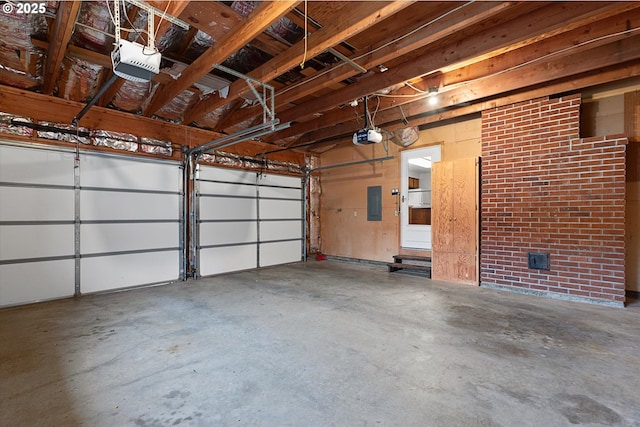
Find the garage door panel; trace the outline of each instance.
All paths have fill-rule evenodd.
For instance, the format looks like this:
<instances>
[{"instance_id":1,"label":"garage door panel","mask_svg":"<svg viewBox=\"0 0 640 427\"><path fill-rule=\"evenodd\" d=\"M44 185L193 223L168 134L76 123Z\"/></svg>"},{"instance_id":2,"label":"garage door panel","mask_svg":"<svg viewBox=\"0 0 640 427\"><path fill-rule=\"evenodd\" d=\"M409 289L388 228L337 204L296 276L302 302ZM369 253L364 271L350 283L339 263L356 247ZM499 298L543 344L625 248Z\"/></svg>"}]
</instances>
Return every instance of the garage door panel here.
<instances>
[{"instance_id":1,"label":"garage door panel","mask_svg":"<svg viewBox=\"0 0 640 427\"><path fill-rule=\"evenodd\" d=\"M73 173L75 154L70 152L55 151L40 149L30 149L22 147L0 146L0 181L5 182L17 182L25 184L36 184L74 186L74 177Z\"/></svg>"},{"instance_id":2,"label":"garage door panel","mask_svg":"<svg viewBox=\"0 0 640 427\"><path fill-rule=\"evenodd\" d=\"M294 220L290 221L262 221L260 224L260 231L261 241L295 239L301 239L302 235L301 222L300 220Z\"/></svg>"},{"instance_id":3,"label":"garage door panel","mask_svg":"<svg viewBox=\"0 0 640 427\"><path fill-rule=\"evenodd\" d=\"M301 241L288 241L286 242L282 242L264 243L260 244L260 267L300 261L301 259Z\"/></svg>"},{"instance_id":4,"label":"garage door panel","mask_svg":"<svg viewBox=\"0 0 640 427\"><path fill-rule=\"evenodd\" d=\"M112 252L155 249L160 248L177 248L179 244L179 238L180 228L178 223L143 223L121 224L82 224L81 229L81 254L107 253Z\"/></svg>"},{"instance_id":5,"label":"garage door panel","mask_svg":"<svg viewBox=\"0 0 640 427\"><path fill-rule=\"evenodd\" d=\"M236 183L255 184L256 180L256 173L252 172L233 169L220 168L214 167L200 166L198 175L198 179L201 180L222 181Z\"/></svg>"},{"instance_id":6,"label":"garage door panel","mask_svg":"<svg viewBox=\"0 0 640 427\"><path fill-rule=\"evenodd\" d=\"M82 220L163 220L178 219L179 213L178 195L170 194L144 193L135 193L116 191L104 191L82 190L81 195L81 205L80 210Z\"/></svg>"},{"instance_id":7,"label":"garage door panel","mask_svg":"<svg viewBox=\"0 0 640 427\"><path fill-rule=\"evenodd\" d=\"M90 293L142 285L175 281L179 276L179 251L166 251L164 252L154 252L83 258L81 260L81 273L82 293Z\"/></svg>"},{"instance_id":8,"label":"garage door panel","mask_svg":"<svg viewBox=\"0 0 640 427\"><path fill-rule=\"evenodd\" d=\"M74 224L31 224L29 225L0 225L0 261L12 260L27 259L62 256L74 256L75 251L74 240Z\"/></svg>"},{"instance_id":9,"label":"garage door panel","mask_svg":"<svg viewBox=\"0 0 640 427\"><path fill-rule=\"evenodd\" d=\"M205 220L252 220L257 218L256 204L255 199L248 199L229 197L199 197L199 205L200 219Z\"/></svg>"},{"instance_id":10,"label":"garage door panel","mask_svg":"<svg viewBox=\"0 0 640 427\"><path fill-rule=\"evenodd\" d=\"M263 174L260 178L259 184L262 185L276 186L289 187L301 187L302 183L301 178L283 175L271 174Z\"/></svg>"},{"instance_id":11,"label":"garage door panel","mask_svg":"<svg viewBox=\"0 0 640 427\"><path fill-rule=\"evenodd\" d=\"M214 248L204 248L200 250L199 257L200 275L205 276L243 270L252 269L257 267L257 259L256 261L257 248L256 244L232 246Z\"/></svg>"},{"instance_id":12,"label":"garage door panel","mask_svg":"<svg viewBox=\"0 0 640 427\"><path fill-rule=\"evenodd\" d=\"M75 275L75 263L73 259L66 260L46 261L0 265L0 306L8 306L73 296L75 291L74 279Z\"/></svg>"},{"instance_id":13,"label":"garage door panel","mask_svg":"<svg viewBox=\"0 0 640 427\"><path fill-rule=\"evenodd\" d=\"M260 219L301 219L301 204L300 200L266 200L260 199Z\"/></svg>"},{"instance_id":14,"label":"garage door panel","mask_svg":"<svg viewBox=\"0 0 640 427\"><path fill-rule=\"evenodd\" d=\"M94 187L139 190L171 191L179 192L181 188L182 173L176 164L146 161L139 159L134 160L105 156L99 156L87 154L81 156L80 167L83 187Z\"/></svg>"},{"instance_id":15,"label":"garage door panel","mask_svg":"<svg viewBox=\"0 0 640 427\"><path fill-rule=\"evenodd\" d=\"M299 201L301 198L301 190L296 188L269 187L260 187L259 191L260 193L260 197L269 198L274 198L293 199Z\"/></svg>"},{"instance_id":16,"label":"garage door panel","mask_svg":"<svg viewBox=\"0 0 640 427\"><path fill-rule=\"evenodd\" d=\"M257 242L257 222L232 222L210 223L204 223L200 224L200 239L199 244L202 246Z\"/></svg>"},{"instance_id":17,"label":"garage door panel","mask_svg":"<svg viewBox=\"0 0 640 427\"><path fill-rule=\"evenodd\" d=\"M74 220L74 193L72 189L62 189L18 187L0 187L0 220L5 221L49 221Z\"/></svg>"},{"instance_id":18,"label":"garage door panel","mask_svg":"<svg viewBox=\"0 0 640 427\"><path fill-rule=\"evenodd\" d=\"M204 195L227 195L251 197L256 197L256 187L253 185L237 184L224 182L220 182L198 181L199 190L198 193Z\"/></svg>"}]
</instances>

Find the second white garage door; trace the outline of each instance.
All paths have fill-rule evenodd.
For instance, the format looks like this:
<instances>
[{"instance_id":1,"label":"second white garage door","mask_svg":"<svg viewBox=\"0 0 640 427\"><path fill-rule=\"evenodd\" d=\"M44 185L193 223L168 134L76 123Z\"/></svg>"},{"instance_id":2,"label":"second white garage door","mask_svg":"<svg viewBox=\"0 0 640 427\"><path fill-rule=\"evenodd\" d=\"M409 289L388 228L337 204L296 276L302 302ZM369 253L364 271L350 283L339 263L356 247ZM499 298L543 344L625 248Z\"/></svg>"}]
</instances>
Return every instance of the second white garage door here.
<instances>
[{"instance_id":1,"label":"second white garage door","mask_svg":"<svg viewBox=\"0 0 640 427\"><path fill-rule=\"evenodd\" d=\"M302 257L302 178L275 175L204 166L200 166L198 179L196 180L197 238L197 275L203 276L300 261Z\"/></svg>"}]
</instances>

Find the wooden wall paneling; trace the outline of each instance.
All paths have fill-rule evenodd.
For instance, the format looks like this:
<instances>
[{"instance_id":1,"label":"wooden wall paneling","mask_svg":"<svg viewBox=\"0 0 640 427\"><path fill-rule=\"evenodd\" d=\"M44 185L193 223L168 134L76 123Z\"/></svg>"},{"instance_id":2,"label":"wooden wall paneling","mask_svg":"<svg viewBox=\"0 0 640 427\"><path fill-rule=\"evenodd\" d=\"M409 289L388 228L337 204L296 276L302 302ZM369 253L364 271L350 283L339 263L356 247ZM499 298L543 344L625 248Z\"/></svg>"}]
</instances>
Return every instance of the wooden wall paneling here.
<instances>
[{"instance_id":1,"label":"wooden wall paneling","mask_svg":"<svg viewBox=\"0 0 640 427\"><path fill-rule=\"evenodd\" d=\"M441 161L433 164L432 175L432 194L433 250L443 252L450 252L453 244L453 236L452 217L450 209L452 204L453 194L453 190L451 184L453 180L453 163Z\"/></svg>"},{"instance_id":2,"label":"wooden wall paneling","mask_svg":"<svg viewBox=\"0 0 640 427\"><path fill-rule=\"evenodd\" d=\"M461 252L467 254L472 254L476 252L477 238L477 216L476 212L477 198L477 171L475 158L465 158L456 162L453 179L454 188L453 209L454 247L457 252Z\"/></svg>"},{"instance_id":3,"label":"wooden wall paneling","mask_svg":"<svg viewBox=\"0 0 640 427\"><path fill-rule=\"evenodd\" d=\"M478 216L476 207L479 195L478 188L478 162L476 158L466 158L457 160L434 163L432 172L433 188L432 210L433 220L433 232L432 275L433 279L465 284L478 285Z\"/></svg>"},{"instance_id":4,"label":"wooden wall paneling","mask_svg":"<svg viewBox=\"0 0 640 427\"><path fill-rule=\"evenodd\" d=\"M453 227L451 211L452 199L452 187L450 184L453 180L453 163L441 161L433 164L432 171L432 278L438 280L446 280L452 275L449 269L451 262L446 254L451 252L453 244Z\"/></svg>"}]
</instances>

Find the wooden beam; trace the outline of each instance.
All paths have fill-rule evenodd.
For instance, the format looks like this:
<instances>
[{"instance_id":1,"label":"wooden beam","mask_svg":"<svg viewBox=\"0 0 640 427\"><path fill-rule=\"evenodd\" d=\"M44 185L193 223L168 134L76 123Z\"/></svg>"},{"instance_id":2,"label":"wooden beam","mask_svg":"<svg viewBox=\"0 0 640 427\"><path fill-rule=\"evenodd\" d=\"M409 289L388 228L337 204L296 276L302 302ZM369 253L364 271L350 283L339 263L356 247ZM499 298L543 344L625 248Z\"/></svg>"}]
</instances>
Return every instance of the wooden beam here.
<instances>
[{"instance_id":1,"label":"wooden beam","mask_svg":"<svg viewBox=\"0 0 640 427\"><path fill-rule=\"evenodd\" d=\"M486 110L555 94L576 91L585 88L640 76L640 60L636 60L622 68L602 69L581 77L568 79L539 88L516 93L505 96L441 111L437 111L425 116L409 118L409 126L416 126L433 124L441 121L474 115ZM340 146L350 144L350 139L342 137L340 133L333 138L326 136L322 139L332 138L326 141L314 140L319 142L308 141L306 135L291 148L295 149L298 144L305 145L307 150L314 150L332 146ZM399 114L395 121L384 124L385 130L391 131L408 127L402 123Z\"/></svg>"},{"instance_id":2,"label":"wooden beam","mask_svg":"<svg viewBox=\"0 0 640 427\"><path fill-rule=\"evenodd\" d=\"M223 39L229 32L234 30L245 18L237 13L234 9L221 2L215 1L191 1L183 10L178 17L192 27L197 29L210 36L217 42Z\"/></svg>"},{"instance_id":3,"label":"wooden beam","mask_svg":"<svg viewBox=\"0 0 640 427\"><path fill-rule=\"evenodd\" d=\"M300 64L306 51L307 59L312 58L341 42L345 39L364 30L410 5L412 1L396 1L392 2L354 2L350 5L347 17L336 17L336 22L308 36L306 50L304 41L299 42L286 51L249 73L250 77L263 82L267 82L281 75ZM236 99L248 91L245 82L240 80L233 83L230 87L229 93L226 99L214 96L201 103L187 115L185 122L195 122L210 111L220 107L231 100ZM336 11L344 15L346 11Z\"/></svg>"},{"instance_id":4,"label":"wooden beam","mask_svg":"<svg viewBox=\"0 0 640 427\"><path fill-rule=\"evenodd\" d=\"M0 67L0 81L4 82L4 83L9 85L26 89L31 89L35 90L40 84L38 79L25 74L21 74L10 71Z\"/></svg>"},{"instance_id":5,"label":"wooden beam","mask_svg":"<svg viewBox=\"0 0 640 427\"><path fill-rule=\"evenodd\" d=\"M623 15L639 7L638 3L598 4L554 4L525 15L509 24L506 31L501 27L489 29L483 32L467 38L462 44L458 42L429 53L428 46L423 49L423 57L408 59L407 64L421 63L433 65L433 70L451 70L479 59L489 59L513 50L566 32L595 21L618 14ZM376 86L371 78L367 84L364 80L353 86L360 85L360 91L353 89L350 95L334 99L334 105L342 104L366 94L398 84L415 77L415 72L410 71L413 65L408 65L406 75L396 68L405 66L401 64L394 67L393 72L400 72L403 78L391 80L384 75L378 77L382 82ZM281 120L288 121L293 118L287 115L292 112L288 110L278 113ZM320 106L318 102L308 101L306 106ZM309 112L310 108L300 107L299 112ZM321 99L329 104L330 96L325 96ZM371 90L366 89L367 85L373 86ZM535 36L531 35L535 28ZM288 131L289 136L293 129ZM495 68L495 64L490 65Z\"/></svg>"},{"instance_id":6,"label":"wooden beam","mask_svg":"<svg viewBox=\"0 0 640 427\"><path fill-rule=\"evenodd\" d=\"M514 7L512 3L502 3L483 2L468 4L457 11L425 27L406 37L394 42L398 37L397 33L383 40L371 48L372 53L367 55L360 53L351 56L351 59L366 69L370 69L391 59L399 57L419 48L435 42L455 32L482 21L509 8ZM319 77L312 76L301 83L276 95L276 99L281 112L284 104L290 103L316 92L318 88L331 85L358 74L358 71L342 63L338 63ZM249 108L239 112L227 121L230 124L240 123L262 112L257 108ZM446 8L440 7L437 13L442 14L451 12L455 5L446 3Z\"/></svg>"},{"instance_id":7,"label":"wooden beam","mask_svg":"<svg viewBox=\"0 0 640 427\"><path fill-rule=\"evenodd\" d=\"M320 99L304 102L277 115L282 122L295 121L299 118L323 111L358 98L427 74L456 62L460 63L466 59L486 56L491 57L520 47L536 40L531 33L538 34L537 40L543 39L546 33L556 35L560 28L569 27L569 22L575 22L576 15L583 21L592 19L592 15L603 9L611 13L611 9L631 8L637 7L637 5L607 5L584 3L577 4L553 3L550 8L560 7L559 15L546 15L538 17L532 22L529 16L525 17L526 23L521 20L514 21L506 28L502 27L488 31L494 36L487 39L487 31L465 39L464 44L456 43L454 52L450 46L436 51L431 51L419 60L408 61L382 74L359 81L332 96L325 96Z\"/></svg>"},{"instance_id":8,"label":"wooden beam","mask_svg":"<svg viewBox=\"0 0 640 427\"><path fill-rule=\"evenodd\" d=\"M223 135L218 133L138 116L132 114L105 108L94 106L81 121L82 126L94 129L129 133L133 132L138 135L153 138L167 140L183 145L197 144L218 138ZM4 86L0 86L0 111L41 120L70 124L73 118L86 104Z\"/></svg>"},{"instance_id":9,"label":"wooden beam","mask_svg":"<svg viewBox=\"0 0 640 427\"><path fill-rule=\"evenodd\" d=\"M450 91L440 94L439 106L430 106L422 99L411 102L403 106L404 113L410 120L411 125L423 124L432 121L422 121L419 117L424 115L438 117L438 121L449 117L450 111L461 109L467 114L480 111L490 105L495 105L495 100L482 101L479 108L475 105L480 101L514 91L517 95L502 96L506 103L519 101L566 91L574 91L586 87L637 76L640 71L640 35L622 41L593 49L586 53L595 60L591 62L583 61L585 53L578 53L565 60L533 64L472 82ZM303 144L353 132L357 129L352 121L338 125L330 126L307 133L298 140L296 144ZM377 113L376 118L377 125L384 127L391 123L400 124L402 116L398 108L391 108ZM537 85L545 85L541 88L526 90ZM611 67L606 73L599 71L606 67ZM621 51L617 48L624 43ZM474 106L466 106L472 102ZM526 95L520 95L524 90Z\"/></svg>"},{"instance_id":10,"label":"wooden beam","mask_svg":"<svg viewBox=\"0 0 640 427\"><path fill-rule=\"evenodd\" d=\"M157 91L145 115L148 115L155 113L199 79L211 71L215 64L220 64L235 52L244 46L278 19L294 7L299 1L284 0L271 2L263 2L243 21L232 31L226 34L185 69L180 77L166 85L162 90Z\"/></svg>"},{"instance_id":11,"label":"wooden beam","mask_svg":"<svg viewBox=\"0 0 640 427\"><path fill-rule=\"evenodd\" d=\"M187 0L172 0L163 2L164 4L158 6L157 9L164 11L166 10L166 14L174 17L178 17L191 2ZM159 18L155 18L155 23L156 27L155 36L156 41L168 30L171 25L170 21Z\"/></svg>"},{"instance_id":12,"label":"wooden beam","mask_svg":"<svg viewBox=\"0 0 640 427\"><path fill-rule=\"evenodd\" d=\"M413 57L406 59L406 64L420 62L432 64L433 68L429 72L454 69L476 61L490 58L571 30L583 25L617 14L623 13L638 7L638 3L586 4L561 4L557 3L522 14L516 19L511 19L506 26L493 27L466 38L463 42L457 41L434 52L429 51L429 45L418 50L423 57ZM347 97L335 99L334 105L339 105L367 94L402 83L402 78L395 80L383 80L389 76L381 76L382 83L368 92L365 88L359 92L355 90ZM289 120L289 110L278 113L281 120ZM286 98L277 97L282 109L282 101L292 101L286 93ZM519 3L518 7L535 7L535 4ZM405 80L411 80L417 76L407 72ZM329 102L330 96L324 96L322 101ZM404 65L396 64L392 71L397 72L396 68ZM309 108L300 108L299 111L309 111ZM306 90L298 94L310 94ZM359 82L361 86L366 86L364 82ZM311 87L317 87L317 81ZM313 101L308 101L309 106Z\"/></svg>"},{"instance_id":13,"label":"wooden beam","mask_svg":"<svg viewBox=\"0 0 640 427\"><path fill-rule=\"evenodd\" d=\"M81 4L79 1L66 1L59 4L54 23L53 31L51 34L43 78L43 93L48 94L52 93L60 72L60 66L66 52L68 44L72 34Z\"/></svg>"},{"instance_id":14,"label":"wooden beam","mask_svg":"<svg viewBox=\"0 0 640 427\"><path fill-rule=\"evenodd\" d=\"M459 68L447 67L448 72L425 79L412 85L417 88L426 91L432 86L443 87L456 86L468 81L489 77L493 74L508 71L536 61L542 62L552 59L558 63L563 56L572 55L623 39L631 35L625 31L630 27L635 28L640 27L640 7L575 29L569 32L546 39L480 62ZM410 87L404 87L392 92L389 97L382 97L376 107L379 112L409 103L415 100L426 98L428 94L420 94ZM332 117L334 121L341 121L332 111L327 113L321 118ZM293 126L283 132L290 136L295 130ZM596 68L601 64L593 64L592 68ZM352 118L344 113L343 117ZM586 61L593 60L588 56Z\"/></svg>"},{"instance_id":15,"label":"wooden beam","mask_svg":"<svg viewBox=\"0 0 640 427\"><path fill-rule=\"evenodd\" d=\"M82 119L81 126L94 130L102 130L127 133L132 133L138 136L170 141L175 144L192 147L223 137L224 135L214 132L187 126L161 121L101 107L93 106ZM84 108L85 104L45 95L33 92L0 85L0 111L37 120L69 124L75 115ZM264 151L264 143L256 141L246 141L224 150L228 152L241 154L249 152L258 153ZM275 160L304 164L304 155L298 152L290 152L278 157L271 157ZM12 138L9 134L5 138Z\"/></svg>"}]
</instances>

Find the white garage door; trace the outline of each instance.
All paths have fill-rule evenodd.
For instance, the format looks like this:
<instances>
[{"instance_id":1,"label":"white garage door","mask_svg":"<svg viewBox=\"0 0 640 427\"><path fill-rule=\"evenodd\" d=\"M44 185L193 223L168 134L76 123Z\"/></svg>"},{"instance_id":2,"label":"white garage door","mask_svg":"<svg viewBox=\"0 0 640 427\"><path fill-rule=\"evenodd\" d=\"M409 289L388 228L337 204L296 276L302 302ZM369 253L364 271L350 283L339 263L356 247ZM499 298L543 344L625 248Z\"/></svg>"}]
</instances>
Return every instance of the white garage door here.
<instances>
[{"instance_id":1,"label":"white garage door","mask_svg":"<svg viewBox=\"0 0 640 427\"><path fill-rule=\"evenodd\" d=\"M74 153L62 151L32 149L0 145L0 306L16 305L22 303L72 296L75 292L74 199Z\"/></svg>"},{"instance_id":2,"label":"white garage door","mask_svg":"<svg viewBox=\"0 0 640 427\"><path fill-rule=\"evenodd\" d=\"M180 256L180 225L182 174L178 164L150 160L83 154L80 159L80 275L81 292L86 293L178 280L179 276Z\"/></svg>"},{"instance_id":3,"label":"white garage door","mask_svg":"<svg viewBox=\"0 0 640 427\"><path fill-rule=\"evenodd\" d=\"M82 153L76 163L75 153L66 150L42 149L0 145L0 307L88 293L178 280L180 273L180 225L182 173L178 163L162 162L86 153Z\"/></svg>"},{"instance_id":4,"label":"white garage door","mask_svg":"<svg viewBox=\"0 0 640 427\"><path fill-rule=\"evenodd\" d=\"M197 236L197 275L203 276L300 261L302 252L302 182L300 178L276 175L267 175L251 172L205 166L200 166L196 182Z\"/></svg>"}]
</instances>

